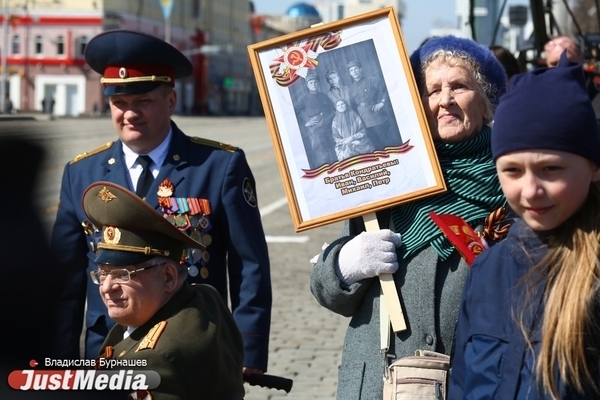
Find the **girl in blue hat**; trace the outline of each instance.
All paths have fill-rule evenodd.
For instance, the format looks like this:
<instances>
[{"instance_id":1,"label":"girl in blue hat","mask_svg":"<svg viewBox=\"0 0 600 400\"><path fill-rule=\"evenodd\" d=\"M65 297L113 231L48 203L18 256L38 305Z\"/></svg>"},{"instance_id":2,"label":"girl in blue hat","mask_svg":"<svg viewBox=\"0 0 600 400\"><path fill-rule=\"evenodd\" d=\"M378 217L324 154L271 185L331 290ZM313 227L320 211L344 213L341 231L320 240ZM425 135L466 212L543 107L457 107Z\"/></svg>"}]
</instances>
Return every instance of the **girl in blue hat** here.
<instances>
[{"instance_id":1,"label":"girl in blue hat","mask_svg":"<svg viewBox=\"0 0 600 400\"><path fill-rule=\"evenodd\" d=\"M492 139L492 151L502 189L510 206L522 219L511 226L507 239L484 253L477 258L467 279L461 302L449 395L449 399L587 399L600 398L600 135L593 109L587 95L581 65L569 62L564 54L557 68L541 69L516 76L510 91L499 100Z\"/></svg>"}]
</instances>

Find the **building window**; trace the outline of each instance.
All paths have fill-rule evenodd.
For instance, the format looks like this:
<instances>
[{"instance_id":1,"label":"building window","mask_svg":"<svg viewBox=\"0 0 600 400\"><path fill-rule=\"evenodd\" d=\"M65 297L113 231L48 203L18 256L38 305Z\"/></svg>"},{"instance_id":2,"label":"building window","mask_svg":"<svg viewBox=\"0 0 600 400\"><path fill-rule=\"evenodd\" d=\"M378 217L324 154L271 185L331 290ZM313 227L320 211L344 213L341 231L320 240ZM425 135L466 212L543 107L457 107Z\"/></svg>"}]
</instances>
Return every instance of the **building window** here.
<instances>
[{"instance_id":1,"label":"building window","mask_svg":"<svg viewBox=\"0 0 600 400\"><path fill-rule=\"evenodd\" d=\"M344 17L344 5L340 4L337 8L337 19L343 19Z\"/></svg>"},{"instance_id":2,"label":"building window","mask_svg":"<svg viewBox=\"0 0 600 400\"><path fill-rule=\"evenodd\" d=\"M195 18L199 18L200 16L201 0L194 0L192 3L192 16Z\"/></svg>"},{"instance_id":3,"label":"building window","mask_svg":"<svg viewBox=\"0 0 600 400\"><path fill-rule=\"evenodd\" d=\"M64 55L64 37L62 36L58 36L56 42L56 49L57 55Z\"/></svg>"},{"instance_id":4,"label":"building window","mask_svg":"<svg viewBox=\"0 0 600 400\"><path fill-rule=\"evenodd\" d=\"M14 35L12 38L12 54L20 54L20 39L19 35Z\"/></svg>"},{"instance_id":5,"label":"building window","mask_svg":"<svg viewBox=\"0 0 600 400\"><path fill-rule=\"evenodd\" d=\"M34 54L37 55L42 55L43 51L43 40L41 35L37 35L36 37L35 35L34 50Z\"/></svg>"},{"instance_id":6,"label":"building window","mask_svg":"<svg viewBox=\"0 0 600 400\"><path fill-rule=\"evenodd\" d=\"M78 38L77 43L77 57L79 58L83 58L84 56L85 48L88 42L88 40L87 36L82 36Z\"/></svg>"}]
</instances>

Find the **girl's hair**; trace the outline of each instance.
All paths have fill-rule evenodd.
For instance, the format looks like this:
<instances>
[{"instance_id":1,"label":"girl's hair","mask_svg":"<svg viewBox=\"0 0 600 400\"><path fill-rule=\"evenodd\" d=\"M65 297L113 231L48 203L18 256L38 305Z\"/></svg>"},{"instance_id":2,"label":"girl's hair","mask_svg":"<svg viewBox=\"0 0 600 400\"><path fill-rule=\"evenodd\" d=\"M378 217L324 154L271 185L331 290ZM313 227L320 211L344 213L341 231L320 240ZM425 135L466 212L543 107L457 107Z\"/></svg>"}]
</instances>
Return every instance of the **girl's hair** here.
<instances>
[{"instance_id":1,"label":"girl's hair","mask_svg":"<svg viewBox=\"0 0 600 400\"><path fill-rule=\"evenodd\" d=\"M435 51L424 59L421 65L421 76L423 81L420 85L424 93L426 91L425 82L426 71L428 67L436 62L441 62L453 66L458 66L465 67L476 83L476 91L483 100L486 108L486 115L489 119L484 122L490 122L495 112L495 105L498 101L498 93L494 86L486 78L479 64L473 58L464 52L453 50L440 50Z\"/></svg>"},{"instance_id":2,"label":"girl's hair","mask_svg":"<svg viewBox=\"0 0 600 400\"><path fill-rule=\"evenodd\" d=\"M539 285L531 284L530 278L534 277L538 284L545 275L547 280L544 288L543 299L545 306L541 336L540 352L537 356L536 369L537 379L543 389L554 399L559 399L557 376L581 395L593 391L597 396L600 392L595 374L599 373L597 366L600 351L594 343L600 335L600 327L597 315L598 309L600 278L600 183L593 182L587 199L581 209L564 223L548 243L549 250L527 275L521 283L529 289L526 293L524 304L530 306L534 288ZM525 321L525 314L531 315L531 309L522 307L519 324L529 346L533 348Z\"/></svg>"}]
</instances>

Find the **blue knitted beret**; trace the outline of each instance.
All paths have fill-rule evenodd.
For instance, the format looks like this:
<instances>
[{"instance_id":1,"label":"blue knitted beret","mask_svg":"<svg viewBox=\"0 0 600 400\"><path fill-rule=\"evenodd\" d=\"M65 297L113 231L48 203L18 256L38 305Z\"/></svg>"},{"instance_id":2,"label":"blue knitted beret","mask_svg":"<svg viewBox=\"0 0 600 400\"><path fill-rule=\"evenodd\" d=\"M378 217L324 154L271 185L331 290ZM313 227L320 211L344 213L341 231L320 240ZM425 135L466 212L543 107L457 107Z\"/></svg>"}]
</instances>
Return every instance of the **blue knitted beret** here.
<instances>
[{"instance_id":1,"label":"blue knitted beret","mask_svg":"<svg viewBox=\"0 0 600 400\"><path fill-rule=\"evenodd\" d=\"M430 39L419 48L413 52L410 58L411 65L418 85L420 90L422 89L423 79L421 68L424 62L426 62L430 56L439 50L454 51L458 52L462 55L469 58L479 65L481 72L485 78L491 85L491 90L486 90L486 95L493 105L497 105L499 97L506 92L507 84L507 80L505 72L502 66L497 60L495 56L488 48L477 43L470 39L460 38L450 35Z\"/></svg>"},{"instance_id":2,"label":"blue knitted beret","mask_svg":"<svg viewBox=\"0 0 600 400\"><path fill-rule=\"evenodd\" d=\"M581 64L569 62L564 51L556 68L542 68L514 76L508 93L502 97L496 111L491 143L494 161L503 154L515 151L533 149L548 149L569 152L582 156L600 165L600 132L594 111L587 92L584 74Z\"/></svg>"}]
</instances>

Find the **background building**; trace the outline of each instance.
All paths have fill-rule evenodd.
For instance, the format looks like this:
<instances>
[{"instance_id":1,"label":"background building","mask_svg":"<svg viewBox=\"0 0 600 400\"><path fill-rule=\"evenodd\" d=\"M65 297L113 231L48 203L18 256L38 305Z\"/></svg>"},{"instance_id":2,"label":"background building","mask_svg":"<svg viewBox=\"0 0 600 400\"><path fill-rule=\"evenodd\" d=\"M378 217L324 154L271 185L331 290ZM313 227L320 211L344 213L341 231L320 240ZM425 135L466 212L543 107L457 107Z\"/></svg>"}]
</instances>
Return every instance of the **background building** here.
<instances>
[{"instance_id":1,"label":"background building","mask_svg":"<svg viewBox=\"0 0 600 400\"><path fill-rule=\"evenodd\" d=\"M289 7L284 15L270 14L254 14L251 18L251 24L254 30L254 41L260 41L309 28L313 25L321 22L327 23L359 14L390 6L395 6L398 13L399 20L401 21L405 12L405 5L403 0L319 0L312 4L302 2L296 3Z\"/></svg>"},{"instance_id":2,"label":"background building","mask_svg":"<svg viewBox=\"0 0 600 400\"><path fill-rule=\"evenodd\" d=\"M406 11L406 7L403 0L317 0L314 4L324 22L330 22L367 12L390 6L394 6L397 10L399 22L403 19Z\"/></svg>"},{"instance_id":3,"label":"background building","mask_svg":"<svg viewBox=\"0 0 600 400\"><path fill-rule=\"evenodd\" d=\"M101 32L112 29L133 29L167 39L173 45L189 56L194 66L194 75L175 84L179 99L176 113L246 114L250 111L249 98L253 81L246 48L251 41L250 4L248 0L203 1L199 0L170 0L171 10L169 19L165 20L162 5L170 2L153 0L5 0L7 5L0 19L4 25L0 36L0 55L6 68L2 75L5 79L5 91L12 101L14 108L21 111L45 111L60 115L75 116L88 113L101 112L106 108L107 101L102 94L99 75L87 66L83 57L85 46L92 37Z\"/></svg>"},{"instance_id":4,"label":"background building","mask_svg":"<svg viewBox=\"0 0 600 400\"><path fill-rule=\"evenodd\" d=\"M498 0L456 0L457 27L461 37L475 38L480 44L491 45L493 41L493 34L498 17L499 9ZM470 17L470 10L471 2L473 2L473 24L471 24Z\"/></svg>"}]
</instances>

